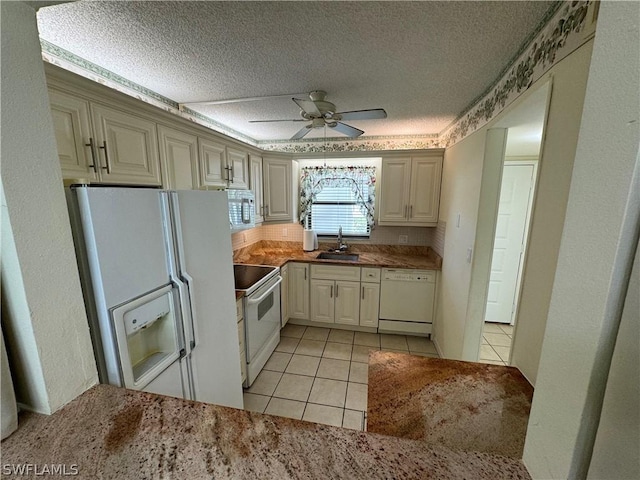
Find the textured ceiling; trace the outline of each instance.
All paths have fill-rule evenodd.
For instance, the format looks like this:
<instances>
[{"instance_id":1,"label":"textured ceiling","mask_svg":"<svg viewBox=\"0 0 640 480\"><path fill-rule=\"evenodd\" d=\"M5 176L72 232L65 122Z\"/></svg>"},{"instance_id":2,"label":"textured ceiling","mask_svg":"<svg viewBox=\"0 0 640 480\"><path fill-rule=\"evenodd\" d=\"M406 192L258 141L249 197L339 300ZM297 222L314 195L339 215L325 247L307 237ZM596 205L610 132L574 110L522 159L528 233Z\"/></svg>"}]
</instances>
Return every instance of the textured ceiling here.
<instances>
[{"instance_id":1,"label":"textured ceiling","mask_svg":"<svg viewBox=\"0 0 640 480\"><path fill-rule=\"evenodd\" d=\"M527 1L403 2L117 2L83 1L42 8L38 13L38 25L42 39L179 103L307 92L322 88L339 111L385 108L388 119L345 122L365 131L365 136L439 134L496 80L539 24L554 2ZM299 118L299 109L288 97L191 108L258 141L288 139L305 124L298 122L251 124L249 120ZM312 133L308 137L322 137L322 129Z\"/></svg>"}]
</instances>

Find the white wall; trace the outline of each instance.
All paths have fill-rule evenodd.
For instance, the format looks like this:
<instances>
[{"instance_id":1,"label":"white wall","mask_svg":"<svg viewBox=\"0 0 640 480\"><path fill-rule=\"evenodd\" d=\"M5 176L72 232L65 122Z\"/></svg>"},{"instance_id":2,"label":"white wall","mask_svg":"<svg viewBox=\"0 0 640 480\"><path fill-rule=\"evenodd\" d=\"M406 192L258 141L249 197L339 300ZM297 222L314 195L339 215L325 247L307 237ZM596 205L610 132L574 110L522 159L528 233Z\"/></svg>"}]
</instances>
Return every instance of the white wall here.
<instances>
[{"instance_id":1,"label":"white wall","mask_svg":"<svg viewBox=\"0 0 640 480\"><path fill-rule=\"evenodd\" d=\"M569 197L557 266L524 452L523 459L533 478L558 479L586 477L596 432L627 286L626 279L630 272L640 230L640 77L640 4L636 2L601 2L599 16ZM637 376L627 381L637 382Z\"/></svg>"},{"instance_id":2,"label":"white wall","mask_svg":"<svg viewBox=\"0 0 640 480\"><path fill-rule=\"evenodd\" d=\"M588 479L597 480L605 479L632 480L640 479L640 303L640 247L636 251L634 267L625 302L623 315L618 333L607 384L603 407L588 475Z\"/></svg>"},{"instance_id":3,"label":"white wall","mask_svg":"<svg viewBox=\"0 0 640 480\"><path fill-rule=\"evenodd\" d=\"M537 373L559 249L576 148L593 42L589 42L554 67L550 73L552 80L552 92L547 115L547 122L539 166L538 183L533 209L527 256L525 260L520 303L518 308L516 330L512 347L511 364L519 369L532 384L536 385Z\"/></svg>"},{"instance_id":4,"label":"white wall","mask_svg":"<svg viewBox=\"0 0 640 480\"><path fill-rule=\"evenodd\" d=\"M486 129L482 129L446 150L444 158L439 219L446 222L446 230L443 262L434 330L432 338L442 356L461 360L471 272L471 263L467 263L467 249L474 247L475 236L486 138Z\"/></svg>"},{"instance_id":5,"label":"white wall","mask_svg":"<svg viewBox=\"0 0 640 480\"><path fill-rule=\"evenodd\" d=\"M2 320L8 348L14 363L28 357L40 364L14 366L23 376L16 375L18 400L35 410L44 413L53 412L97 382L97 375L79 281L51 119L34 9L21 2L1 2L1 35L2 167L1 177L6 201L6 214L10 221L15 250L3 253L3 294L12 308Z\"/></svg>"},{"instance_id":6,"label":"white wall","mask_svg":"<svg viewBox=\"0 0 640 480\"><path fill-rule=\"evenodd\" d=\"M552 90L548 114L545 146L539 166L538 193L534 202L529 248L524 275L516 338L513 345L513 362L531 382L535 381L563 222L577 140L592 43L588 42L552 68L525 93L486 126L445 151L440 217L447 222L439 304L434 331L434 340L444 357L476 361L480 339L483 307L486 301L479 283L487 276L482 263L475 260L474 268L466 262L467 248L475 248L474 256L486 256L490 262L491 246L486 242L476 245L476 235L484 239L488 231L494 229L496 212L491 202L484 202L480 212L480 192L484 181L487 194L500 183L500 169L484 165L486 136L489 129L499 126L508 127L505 117L517 110L519 106L551 80ZM461 226L456 228L457 213L461 213ZM483 179L483 167L487 174Z\"/></svg>"}]
</instances>

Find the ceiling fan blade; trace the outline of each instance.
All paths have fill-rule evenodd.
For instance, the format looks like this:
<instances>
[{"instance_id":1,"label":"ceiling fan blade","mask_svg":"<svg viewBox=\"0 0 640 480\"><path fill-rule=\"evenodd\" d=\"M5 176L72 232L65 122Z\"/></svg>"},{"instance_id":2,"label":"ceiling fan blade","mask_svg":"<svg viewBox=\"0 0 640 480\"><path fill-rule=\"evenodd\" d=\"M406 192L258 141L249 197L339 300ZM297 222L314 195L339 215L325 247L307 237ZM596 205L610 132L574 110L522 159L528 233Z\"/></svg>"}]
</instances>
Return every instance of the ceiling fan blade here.
<instances>
[{"instance_id":1,"label":"ceiling fan blade","mask_svg":"<svg viewBox=\"0 0 640 480\"><path fill-rule=\"evenodd\" d=\"M377 119L382 119L387 117L387 112L383 109L369 109L367 110L363 110L344 112L339 112L338 115L340 115L342 120L354 120Z\"/></svg>"},{"instance_id":2,"label":"ceiling fan blade","mask_svg":"<svg viewBox=\"0 0 640 480\"><path fill-rule=\"evenodd\" d=\"M352 138L358 137L365 132L361 130L340 122L337 122L335 126L331 126L329 127Z\"/></svg>"},{"instance_id":3,"label":"ceiling fan blade","mask_svg":"<svg viewBox=\"0 0 640 480\"><path fill-rule=\"evenodd\" d=\"M295 140L303 138L310 130L311 132L311 125L306 125L295 134L291 137L291 140Z\"/></svg>"},{"instance_id":4,"label":"ceiling fan blade","mask_svg":"<svg viewBox=\"0 0 640 480\"><path fill-rule=\"evenodd\" d=\"M305 112L311 116L322 116L322 113L318 109L316 105L313 101L310 100L293 98L291 99Z\"/></svg>"},{"instance_id":5,"label":"ceiling fan blade","mask_svg":"<svg viewBox=\"0 0 640 480\"><path fill-rule=\"evenodd\" d=\"M306 120L301 118L299 119L281 119L261 120L250 120L247 122L252 123L257 123L278 122L295 122L308 121Z\"/></svg>"}]
</instances>

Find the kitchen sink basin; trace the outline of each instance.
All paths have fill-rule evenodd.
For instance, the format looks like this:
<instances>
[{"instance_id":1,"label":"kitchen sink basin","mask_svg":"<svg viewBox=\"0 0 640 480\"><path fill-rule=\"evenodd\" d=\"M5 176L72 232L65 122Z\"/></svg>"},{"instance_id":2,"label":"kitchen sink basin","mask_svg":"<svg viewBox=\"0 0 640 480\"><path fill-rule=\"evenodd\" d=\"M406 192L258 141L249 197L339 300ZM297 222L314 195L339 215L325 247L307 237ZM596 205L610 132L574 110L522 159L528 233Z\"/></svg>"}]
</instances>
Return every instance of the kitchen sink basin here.
<instances>
[{"instance_id":1,"label":"kitchen sink basin","mask_svg":"<svg viewBox=\"0 0 640 480\"><path fill-rule=\"evenodd\" d=\"M353 261L358 261L359 255L357 254L338 253L326 252L322 252L315 258L320 259L330 260Z\"/></svg>"}]
</instances>

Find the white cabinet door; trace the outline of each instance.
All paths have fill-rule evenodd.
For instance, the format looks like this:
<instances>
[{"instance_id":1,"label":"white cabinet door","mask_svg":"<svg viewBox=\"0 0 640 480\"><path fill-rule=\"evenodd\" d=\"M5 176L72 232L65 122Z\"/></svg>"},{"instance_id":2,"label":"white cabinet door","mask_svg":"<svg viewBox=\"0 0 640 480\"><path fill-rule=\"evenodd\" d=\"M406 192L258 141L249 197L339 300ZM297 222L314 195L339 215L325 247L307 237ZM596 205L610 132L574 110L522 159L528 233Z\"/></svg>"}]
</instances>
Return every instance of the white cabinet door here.
<instances>
[{"instance_id":1,"label":"white cabinet door","mask_svg":"<svg viewBox=\"0 0 640 480\"><path fill-rule=\"evenodd\" d=\"M422 158L418 157L412 159L411 182L409 205L409 221L412 223L437 223L440 193L441 176L442 162L442 158L426 157Z\"/></svg>"},{"instance_id":2,"label":"white cabinet door","mask_svg":"<svg viewBox=\"0 0 640 480\"><path fill-rule=\"evenodd\" d=\"M312 279L310 283L310 293L311 305L310 320L318 322L329 323L334 323L335 289L335 282L330 280L320 280Z\"/></svg>"},{"instance_id":3,"label":"white cabinet door","mask_svg":"<svg viewBox=\"0 0 640 480\"><path fill-rule=\"evenodd\" d=\"M264 208L265 212L264 217L264 221L294 221L293 216L292 185L292 161L285 159L275 159L265 158L263 161L264 185Z\"/></svg>"},{"instance_id":4,"label":"white cabinet door","mask_svg":"<svg viewBox=\"0 0 640 480\"><path fill-rule=\"evenodd\" d=\"M355 282L335 281L335 323L354 325L358 325L360 316L360 282Z\"/></svg>"},{"instance_id":5,"label":"white cabinet door","mask_svg":"<svg viewBox=\"0 0 640 480\"><path fill-rule=\"evenodd\" d=\"M226 150L224 145L213 140L199 137L198 140L199 149L200 177L201 185L219 188L226 188L227 185L228 173L226 161Z\"/></svg>"},{"instance_id":6,"label":"white cabinet door","mask_svg":"<svg viewBox=\"0 0 640 480\"><path fill-rule=\"evenodd\" d=\"M120 111L101 105L91 104L92 119L97 139L97 150L100 161L105 168L101 174L102 181L112 183L161 185L156 127L154 122Z\"/></svg>"},{"instance_id":7,"label":"white cabinet door","mask_svg":"<svg viewBox=\"0 0 640 480\"><path fill-rule=\"evenodd\" d=\"M281 327L285 326L289 319L289 294L288 269L288 265L284 265L280 270L280 274L282 278L281 291Z\"/></svg>"},{"instance_id":8,"label":"white cabinet door","mask_svg":"<svg viewBox=\"0 0 640 480\"><path fill-rule=\"evenodd\" d=\"M95 141L91 134L89 111L89 102L54 90L48 90L59 159L61 165L63 178L85 178L91 180L97 180L99 176L100 165L96 164L94 159L95 151L91 148Z\"/></svg>"},{"instance_id":9,"label":"white cabinet door","mask_svg":"<svg viewBox=\"0 0 640 480\"><path fill-rule=\"evenodd\" d=\"M248 153L233 148L227 147L226 156L227 154L227 167L230 172L229 177L228 187L234 189L249 189L249 162Z\"/></svg>"},{"instance_id":10,"label":"white cabinet door","mask_svg":"<svg viewBox=\"0 0 640 480\"><path fill-rule=\"evenodd\" d=\"M379 207L379 226L437 226L443 156L439 155L418 155L410 157L382 158L381 189Z\"/></svg>"},{"instance_id":11,"label":"white cabinet door","mask_svg":"<svg viewBox=\"0 0 640 480\"><path fill-rule=\"evenodd\" d=\"M177 189L181 190L190 189L197 189L199 185L198 174L198 150L197 137L162 125L158 125L159 150L163 181L163 186L168 189Z\"/></svg>"},{"instance_id":12,"label":"white cabinet door","mask_svg":"<svg viewBox=\"0 0 640 480\"><path fill-rule=\"evenodd\" d=\"M249 164L250 165L249 170L250 189L254 192L255 198L255 223L261 223L264 221L263 212L264 201L263 192L263 161L262 157L254 155L250 155Z\"/></svg>"},{"instance_id":13,"label":"white cabinet door","mask_svg":"<svg viewBox=\"0 0 640 480\"><path fill-rule=\"evenodd\" d=\"M382 158L381 185L380 199L379 206L379 221L381 225L384 222L399 222L406 223L408 218L408 195L410 186L411 172L411 160L408 156L407 158Z\"/></svg>"},{"instance_id":14,"label":"white cabinet door","mask_svg":"<svg viewBox=\"0 0 640 480\"><path fill-rule=\"evenodd\" d=\"M288 265L289 285L289 314L290 318L304 319L309 320L309 265L302 263L291 263Z\"/></svg>"},{"instance_id":15,"label":"white cabinet door","mask_svg":"<svg viewBox=\"0 0 640 480\"><path fill-rule=\"evenodd\" d=\"M378 327L379 313L379 308L380 286L378 283L363 283L361 285L360 310L360 321L358 325L368 327Z\"/></svg>"}]
</instances>

